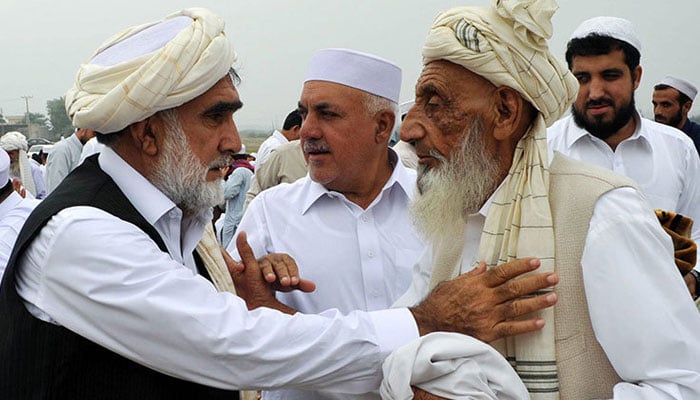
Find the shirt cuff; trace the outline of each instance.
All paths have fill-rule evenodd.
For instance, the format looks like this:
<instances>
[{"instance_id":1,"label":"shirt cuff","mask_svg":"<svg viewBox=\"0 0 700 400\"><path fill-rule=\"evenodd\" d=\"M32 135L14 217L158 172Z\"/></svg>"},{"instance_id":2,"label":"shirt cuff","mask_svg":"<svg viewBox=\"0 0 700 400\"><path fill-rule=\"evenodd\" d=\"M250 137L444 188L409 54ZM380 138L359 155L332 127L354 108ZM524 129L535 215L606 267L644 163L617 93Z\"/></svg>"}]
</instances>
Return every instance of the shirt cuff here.
<instances>
[{"instance_id":1,"label":"shirt cuff","mask_svg":"<svg viewBox=\"0 0 700 400\"><path fill-rule=\"evenodd\" d=\"M387 354L409 342L419 337L418 327L412 314L407 308L396 308L369 312L370 317L374 325L376 331L378 344L381 352Z\"/></svg>"}]
</instances>

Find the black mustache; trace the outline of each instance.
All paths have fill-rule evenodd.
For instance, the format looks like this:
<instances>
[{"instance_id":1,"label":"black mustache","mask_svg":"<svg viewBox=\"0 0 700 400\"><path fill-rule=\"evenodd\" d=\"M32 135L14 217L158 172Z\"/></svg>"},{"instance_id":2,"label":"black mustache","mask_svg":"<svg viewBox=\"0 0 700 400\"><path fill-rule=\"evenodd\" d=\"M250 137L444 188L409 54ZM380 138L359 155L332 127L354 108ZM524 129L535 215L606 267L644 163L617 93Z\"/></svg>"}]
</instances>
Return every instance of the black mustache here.
<instances>
[{"instance_id":1,"label":"black mustache","mask_svg":"<svg viewBox=\"0 0 700 400\"><path fill-rule=\"evenodd\" d=\"M599 99L601 100L589 100L586 104L586 108L601 106L609 106L614 107L614 103L612 101L604 99Z\"/></svg>"}]
</instances>

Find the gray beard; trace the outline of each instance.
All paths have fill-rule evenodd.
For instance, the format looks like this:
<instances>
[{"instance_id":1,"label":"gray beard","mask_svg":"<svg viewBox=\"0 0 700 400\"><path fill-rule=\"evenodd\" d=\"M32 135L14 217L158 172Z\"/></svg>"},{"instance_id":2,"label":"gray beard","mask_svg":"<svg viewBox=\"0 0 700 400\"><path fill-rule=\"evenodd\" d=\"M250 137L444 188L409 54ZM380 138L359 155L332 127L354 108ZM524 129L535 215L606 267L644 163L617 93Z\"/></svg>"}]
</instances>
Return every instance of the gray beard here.
<instances>
[{"instance_id":1,"label":"gray beard","mask_svg":"<svg viewBox=\"0 0 700 400\"><path fill-rule=\"evenodd\" d=\"M435 152L431 152L431 156L435 157L442 163L433 169L419 164L417 183L419 194L411 204L411 213L418 229L429 243L436 243L453 238L456 234L463 233L467 216L477 212L499 184L499 170L496 155L489 153L485 145L482 118L476 117L471 126L466 128L458 147L452 153L450 160Z\"/></svg>"},{"instance_id":2,"label":"gray beard","mask_svg":"<svg viewBox=\"0 0 700 400\"><path fill-rule=\"evenodd\" d=\"M228 162L228 157L224 156L217 159L208 166L204 166L200 160L193 154L176 113L172 111L168 111L161 113L167 129L166 139L163 144L161 156L150 177L152 183L181 209L186 213L197 213L224 202L223 186L220 178L210 182L205 181L209 168L225 166Z\"/></svg>"},{"instance_id":3,"label":"gray beard","mask_svg":"<svg viewBox=\"0 0 700 400\"><path fill-rule=\"evenodd\" d=\"M19 161L12 161L10 165L10 169L9 171L10 177L15 178L21 178L20 165Z\"/></svg>"}]
</instances>

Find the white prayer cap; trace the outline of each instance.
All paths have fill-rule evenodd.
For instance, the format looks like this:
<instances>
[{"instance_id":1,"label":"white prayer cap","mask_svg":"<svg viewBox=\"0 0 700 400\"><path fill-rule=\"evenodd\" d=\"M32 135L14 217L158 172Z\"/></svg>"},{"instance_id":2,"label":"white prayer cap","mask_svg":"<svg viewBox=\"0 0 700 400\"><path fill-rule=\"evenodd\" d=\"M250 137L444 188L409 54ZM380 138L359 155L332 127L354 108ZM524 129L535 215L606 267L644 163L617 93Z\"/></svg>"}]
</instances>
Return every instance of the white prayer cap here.
<instances>
[{"instance_id":1,"label":"white prayer cap","mask_svg":"<svg viewBox=\"0 0 700 400\"><path fill-rule=\"evenodd\" d=\"M426 335L403 346L396 350L384 361L383 368L384 377L380 387L380 395L383 400L408 400L413 398L412 386L447 399L478 399L521 400L530 399L527 390L514 370L501 354L491 346L471 337L455 333L437 332Z\"/></svg>"},{"instance_id":2,"label":"white prayer cap","mask_svg":"<svg viewBox=\"0 0 700 400\"><path fill-rule=\"evenodd\" d=\"M401 68L389 61L373 55L347 49L331 48L317 51L311 58L305 82L318 80L341 84L367 92L387 99L398 104L401 84Z\"/></svg>"},{"instance_id":3,"label":"white prayer cap","mask_svg":"<svg viewBox=\"0 0 700 400\"><path fill-rule=\"evenodd\" d=\"M10 159L8 154L4 150L0 149L0 187L4 187L7 183L9 179Z\"/></svg>"},{"instance_id":4,"label":"white prayer cap","mask_svg":"<svg viewBox=\"0 0 700 400\"><path fill-rule=\"evenodd\" d=\"M505 86L515 89L541 113L547 126L559 119L575 100L579 85L564 63L549 51L547 40L552 34L551 18L558 7L554 0L494 0L494 7L457 7L443 12L436 17L422 50L424 64L437 60L446 60L459 65L488 80L496 86Z\"/></svg>"},{"instance_id":5,"label":"white prayer cap","mask_svg":"<svg viewBox=\"0 0 700 400\"><path fill-rule=\"evenodd\" d=\"M670 76L666 76L659 84L667 85L675 89L689 97L692 102L697 94L697 89L694 85L687 81L677 78Z\"/></svg>"},{"instance_id":6,"label":"white prayer cap","mask_svg":"<svg viewBox=\"0 0 700 400\"><path fill-rule=\"evenodd\" d=\"M21 133L16 131L12 131L6 133L0 137L0 147L6 151L20 150L27 151L28 149L28 143L26 137Z\"/></svg>"},{"instance_id":7,"label":"white prayer cap","mask_svg":"<svg viewBox=\"0 0 700 400\"><path fill-rule=\"evenodd\" d=\"M66 109L75 127L94 129L101 133L117 132L160 111L178 106L201 95L227 74L235 59L235 53L224 33L224 20L204 8L190 8L171 15L160 21L129 28L105 42L78 71L74 85L66 94Z\"/></svg>"},{"instance_id":8,"label":"white prayer cap","mask_svg":"<svg viewBox=\"0 0 700 400\"><path fill-rule=\"evenodd\" d=\"M599 16L587 20L581 23L572 34L570 39L581 39L593 34L611 37L628 43L634 47L641 55L641 42L637 35L633 25L631 21L619 17Z\"/></svg>"}]
</instances>

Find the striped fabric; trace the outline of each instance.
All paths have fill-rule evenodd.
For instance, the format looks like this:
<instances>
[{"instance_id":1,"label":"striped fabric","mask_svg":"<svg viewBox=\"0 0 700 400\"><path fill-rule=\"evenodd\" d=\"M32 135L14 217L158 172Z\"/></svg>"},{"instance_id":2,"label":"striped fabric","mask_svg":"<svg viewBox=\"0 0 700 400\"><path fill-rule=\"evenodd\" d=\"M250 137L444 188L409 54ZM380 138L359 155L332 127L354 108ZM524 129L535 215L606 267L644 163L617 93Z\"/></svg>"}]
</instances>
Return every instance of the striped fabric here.
<instances>
[{"instance_id":1,"label":"striped fabric","mask_svg":"<svg viewBox=\"0 0 700 400\"><path fill-rule=\"evenodd\" d=\"M222 255L220 246L216 238L215 233L211 224L207 224L202 238L196 248L197 254L201 257L210 276L217 290L222 292L226 291L234 294L236 293L234 285Z\"/></svg>"},{"instance_id":2,"label":"striped fabric","mask_svg":"<svg viewBox=\"0 0 700 400\"><path fill-rule=\"evenodd\" d=\"M555 264L554 234L548 194L549 178L544 119L539 115L534 124L526 135L518 143L511 168L505 182L494 195L485 223L479 248L479 259L484 261L491 267L520 258L536 256L541 260L541 266L537 272L553 272ZM492 343L494 347L504 354L521 378L531 395L531 399L558 399L558 383L556 366L554 312L551 307L538 313L545 321L545 326L541 331L509 338Z\"/></svg>"},{"instance_id":3,"label":"striped fabric","mask_svg":"<svg viewBox=\"0 0 700 400\"><path fill-rule=\"evenodd\" d=\"M82 65L77 73L74 85L66 94L65 106L74 126L93 129L101 133L111 133L119 131L133 123L144 119L159 111L176 107L204 93L227 74L235 59L235 54L224 32L224 20L204 8L191 8L171 15L160 21L130 28L108 40L93 55L90 60Z\"/></svg>"}]
</instances>

